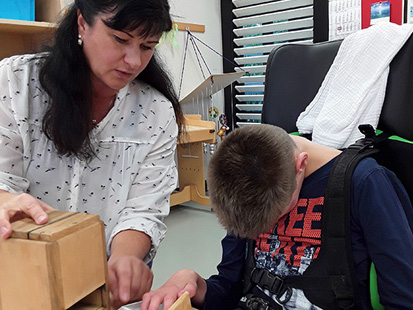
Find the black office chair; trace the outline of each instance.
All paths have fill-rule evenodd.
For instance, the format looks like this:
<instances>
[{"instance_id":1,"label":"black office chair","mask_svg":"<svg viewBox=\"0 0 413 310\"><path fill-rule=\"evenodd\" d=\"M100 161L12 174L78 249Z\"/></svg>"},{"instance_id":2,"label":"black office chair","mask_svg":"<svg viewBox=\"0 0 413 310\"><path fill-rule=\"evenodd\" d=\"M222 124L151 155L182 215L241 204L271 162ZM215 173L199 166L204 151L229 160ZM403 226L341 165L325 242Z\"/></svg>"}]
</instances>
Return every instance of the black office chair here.
<instances>
[{"instance_id":1,"label":"black office chair","mask_svg":"<svg viewBox=\"0 0 413 310\"><path fill-rule=\"evenodd\" d=\"M288 132L297 132L296 121L301 112L305 109L315 96L336 55L342 41L331 41L314 44L298 43L287 44L276 48L270 53L267 64L262 115L262 123L272 124L283 128ZM378 129L409 141L403 141L391 139L382 143L376 159L380 163L396 173L408 192L411 200L413 201L413 165L409 162L413 155L413 124L413 37L411 37L391 62L384 103L379 121Z\"/></svg>"},{"instance_id":2,"label":"black office chair","mask_svg":"<svg viewBox=\"0 0 413 310\"><path fill-rule=\"evenodd\" d=\"M298 117L310 103L315 96L338 51L342 41L330 41L316 44L287 44L273 50L270 54L267 64L262 115L262 123L272 124L283 128L288 132L297 132L296 121ZM395 172L405 187L413 202L413 166L410 161L413 155L413 38L410 38L391 62L384 103L377 128L394 136L378 145L380 150L375 157L378 162ZM373 280L370 289L374 309L383 309L378 301L377 288ZM408 221L413 224L413 217ZM370 276L375 277L374 270Z\"/></svg>"}]
</instances>

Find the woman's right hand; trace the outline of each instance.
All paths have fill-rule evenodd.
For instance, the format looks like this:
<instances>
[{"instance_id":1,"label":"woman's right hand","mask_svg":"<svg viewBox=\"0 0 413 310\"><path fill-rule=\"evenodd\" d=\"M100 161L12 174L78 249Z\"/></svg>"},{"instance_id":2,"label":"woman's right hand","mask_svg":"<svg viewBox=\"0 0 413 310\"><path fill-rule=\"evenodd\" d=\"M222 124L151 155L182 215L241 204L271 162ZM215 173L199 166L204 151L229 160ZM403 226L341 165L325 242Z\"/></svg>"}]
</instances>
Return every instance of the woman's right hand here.
<instances>
[{"instance_id":1,"label":"woman's right hand","mask_svg":"<svg viewBox=\"0 0 413 310\"><path fill-rule=\"evenodd\" d=\"M33 219L37 225L41 225L47 222L48 218L46 210L55 210L47 204L25 193L21 194L13 194L0 190L0 238L6 239L10 237L12 233L11 223L25 217L29 217Z\"/></svg>"}]
</instances>

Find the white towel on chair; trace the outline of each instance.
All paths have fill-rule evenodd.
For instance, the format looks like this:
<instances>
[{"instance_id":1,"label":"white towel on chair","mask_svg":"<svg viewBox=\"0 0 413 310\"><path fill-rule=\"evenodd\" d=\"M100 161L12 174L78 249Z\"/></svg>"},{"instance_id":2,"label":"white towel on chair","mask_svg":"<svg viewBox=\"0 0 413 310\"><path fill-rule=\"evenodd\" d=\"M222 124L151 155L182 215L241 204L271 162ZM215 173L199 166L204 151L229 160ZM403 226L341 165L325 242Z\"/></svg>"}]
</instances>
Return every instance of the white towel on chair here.
<instances>
[{"instance_id":1,"label":"white towel on chair","mask_svg":"<svg viewBox=\"0 0 413 310\"><path fill-rule=\"evenodd\" d=\"M413 25L405 24L401 26L391 23L380 23L352 34L344 39L334 60L315 98L299 116L296 124L300 133L312 133L312 138L314 142L335 148L343 148L353 143L362 136L358 129L358 124L370 124L376 129L384 100L390 63L409 37L413 30Z\"/></svg>"}]
</instances>

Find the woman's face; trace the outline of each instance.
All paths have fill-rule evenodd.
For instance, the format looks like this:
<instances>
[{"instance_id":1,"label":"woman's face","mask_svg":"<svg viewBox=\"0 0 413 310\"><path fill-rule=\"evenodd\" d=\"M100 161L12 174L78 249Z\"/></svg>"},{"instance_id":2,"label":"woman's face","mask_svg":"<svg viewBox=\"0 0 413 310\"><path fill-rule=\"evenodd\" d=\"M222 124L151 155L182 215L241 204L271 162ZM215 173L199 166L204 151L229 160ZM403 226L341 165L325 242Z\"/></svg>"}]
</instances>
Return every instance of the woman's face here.
<instances>
[{"instance_id":1,"label":"woman's face","mask_svg":"<svg viewBox=\"0 0 413 310\"><path fill-rule=\"evenodd\" d=\"M89 63L92 73L92 81L95 93L100 96L105 95L111 95L115 93L137 77L145 68L153 55L155 46L159 43L160 36L152 36L144 38L138 36L139 31L135 30L130 32L113 30L105 25L102 20L111 17L107 14L98 16L93 26L88 25L79 12L78 21L78 30L83 42L83 51Z\"/></svg>"}]
</instances>

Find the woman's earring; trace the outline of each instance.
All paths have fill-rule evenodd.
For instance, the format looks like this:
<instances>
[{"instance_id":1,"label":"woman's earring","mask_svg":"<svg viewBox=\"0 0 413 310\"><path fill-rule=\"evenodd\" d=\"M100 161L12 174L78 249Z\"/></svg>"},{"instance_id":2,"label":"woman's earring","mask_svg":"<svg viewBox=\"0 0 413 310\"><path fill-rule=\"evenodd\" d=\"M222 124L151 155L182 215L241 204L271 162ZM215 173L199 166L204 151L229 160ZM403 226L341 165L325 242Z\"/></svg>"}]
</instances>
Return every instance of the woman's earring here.
<instances>
[{"instance_id":1,"label":"woman's earring","mask_svg":"<svg viewBox=\"0 0 413 310\"><path fill-rule=\"evenodd\" d=\"M83 42L81 38L83 37L79 34L78 35L78 45L81 46L82 46Z\"/></svg>"}]
</instances>

